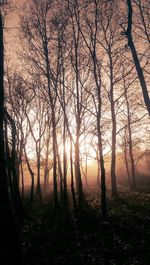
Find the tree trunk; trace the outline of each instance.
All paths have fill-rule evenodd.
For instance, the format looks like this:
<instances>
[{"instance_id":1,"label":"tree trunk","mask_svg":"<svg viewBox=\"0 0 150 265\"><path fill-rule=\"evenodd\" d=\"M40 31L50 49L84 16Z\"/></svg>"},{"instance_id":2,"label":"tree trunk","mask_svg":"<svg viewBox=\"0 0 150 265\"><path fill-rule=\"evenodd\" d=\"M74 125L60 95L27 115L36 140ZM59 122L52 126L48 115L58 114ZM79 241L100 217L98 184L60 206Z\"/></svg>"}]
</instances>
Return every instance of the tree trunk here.
<instances>
[{"instance_id":1,"label":"tree trunk","mask_svg":"<svg viewBox=\"0 0 150 265\"><path fill-rule=\"evenodd\" d=\"M70 137L70 166L71 180L71 189L73 201L73 203L75 211L77 210L76 200L75 195L74 183L74 179L73 164L72 149L72 140Z\"/></svg>"},{"instance_id":2,"label":"tree trunk","mask_svg":"<svg viewBox=\"0 0 150 265\"><path fill-rule=\"evenodd\" d=\"M101 209L102 217L104 220L107 219L107 212L106 193L106 181L105 170L103 152L102 134L101 129L101 116L102 106L101 87L101 72L99 66L97 65L96 46L96 39L95 42L93 56L94 75L97 91L98 100L97 113L97 126L98 144L98 155L97 153L99 163L98 167L100 170L99 175L101 171ZM96 13L97 15L97 10Z\"/></svg>"},{"instance_id":3,"label":"tree trunk","mask_svg":"<svg viewBox=\"0 0 150 265\"><path fill-rule=\"evenodd\" d=\"M57 141L57 137L56 139L56 145L57 153L58 167L59 178L60 184L60 196L62 200L64 195L63 184L63 175L61 162L61 158L59 152L58 144Z\"/></svg>"},{"instance_id":4,"label":"tree trunk","mask_svg":"<svg viewBox=\"0 0 150 265\"><path fill-rule=\"evenodd\" d=\"M111 161L111 176L112 192L112 197L117 197L117 191L116 176L116 123L113 117L113 113L112 116L112 128L113 126L112 131L112 146Z\"/></svg>"},{"instance_id":5,"label":"tree trunk","mask_svg":"<svg viewBox=\"0 0 150 265\"><path fill-rule=\"evenodd\" d=\"M49 153L49 144L50 142L48 138L46 141L46 155L45 159L44 172L44 191L46 191L48 187L48 186L49 178L48 180L49 176L49 165L48 167L49 163L49 157L48 159Z\"/></svg>"},{"instance_id":6,"label":"tree trunk","mask_svg":"<svg viewBox=\"0 0 150 265\"><path fill-rule=\"evenodd\" d=\"M124 136L124 156L126 168L128 179L130 189L131 187L131 176L130 175L128 162L127 155L127 149L126 136Z\"/></svg>"},{"instance_id":7,"label":"tree trunk","mask_svg":"<svg viewBox=\"0 0 150 265\"><path fill-rule=\"evenodd\" d=\"M97 117L97 123L98 139L98 145L99 157L99 161L98 159L99 164L98 168L100 169L101 173L101 207L102 217L105 221L107 218L107 210L106 197L106 193L105 172L104 162L102 146L102 141L101 132L100 121L101 105L101 99L99 99L99 115Z\"/></svg>"},{"instance_id":8,"label":"tree trunk","mask_svg":"<svg viewBox=\"0 0 150 265\"><path fill-rule=\"evenodd\" d=\"M100 173L101 175L100 169L101 171L100 166L100 160L99 156L99 152L98 148L96 152L97 166L97 184L99 188L100 184Z\"/></svg>"},{"instance_id":9,"label":"tree trunk","mask_svg":"<svg viewBox=\"0 0 150 265\"><path fill-rule=\"evenodd\" d=\"M24 147L24 151L27 165L31 178L31 184L30 197L30 201L33 202L34 198L34 172L33 172L29 162L28 157L27 155L25 145Z\"/></svg>"},{"instance_id":10,"label":"tree trunk","mask_svg":"<svg viewBox=\"0 0 150 265\"><path fill-rule=\"evenodd\" d=\"M45 59L46 63L47 84L48 88L48 92L51 109L52 115L52 134L53 156L53 186L54 198L54 202L56 209L58 206L58 195L57 178L57 144L56 127L55 110L55 102L52 94L51 87L50 70L49 54L47 37L45 34L45 41L43 42Z\"/></svg>"},{"instance_id":11,"label":"tree trunk","mask_svg":"<svg viewBox=\"0 0 150 265\"><path fill-rule=\"evenodd\" d=\"M128 27L126 32L125 33L128 39L128 44L130 48L137 73L139 79L143 94L144 101L148 111L148 112L150 116L150 99L148 94L148 90L145 79L142 68L140 64L140 61L137 54L137 51L134 44L132 36L132 11L133 13L132 7L131 0L127 0L128 10Z\"/></svg>"},{"instance_id":12,"label":"tree trunk","mask_svg":"<svg viewBox=\"0 0 150 265\"><path fill-rule=\"evenodd\" d=\"M127 115L128 129L128 134L129 140L128 138L129 148L129 153L131 165L131 189L133 189L133 191L136 187L136 183L135 168L134 162L133 151L132 135L131 125L130 110L128 99L127 91L126 87L124 87L125 97L127 111Z\"/></svg>"},{"instance_id":13,"label":"tree trunk","mask_svg":"<svg viewBox=\"0 0 150 265\"><path fill-rule=\"evenodd\" d=\"M110 72L110 99L111 111L112 129L112 144L111 161L111 175L112 193L112 197L117 197L117 191L116 174L116 116L115 111L114 94L113 76L113 64L111 54L111 49L109 45L109 54Z\"/></svg>"},{"instance_id":14,"label":"tree trunk","mask_svg":"<svg viewBox=\"0 0 150 265\"><path fill-rule=\"evenodd\" d=\"M80 206L81 203L83 194L82 187L81 171L80 168L80 157L79 142L79 132L77 131L76 139L75 148L75 171L76 185L78 196L78 200Z\"/></svg>"},{"instance_id":15,"label":"tree trunk","mask_svg":"<svg viewBox=\"0 0 150 265\"><path fill-rule=\"evenodd\" d=\"M57 180L57 148L56 143L57 145L56 140L56 128L55 115L53 107L52 109L52 124L53 134L52 132L53 136L53 180L54 196L54 200L55 206L57 209L58 205L58 195Z\"/></svg>"},{"instance_id":16,"label":"tree trunk","mask_svg":"<svg viewBox=\"0 0 150 265\"><path fill-rule=\"evenodd\" d=\"M8 178L6 170L5 156L4 131L4 89L3 82L4 70L3 39L3 32L2 17L0 13L0 231L1 237L0 235L1 257L1 261L5 264L13 264L11 263L18 265L22 263L21 260L21 250L18 237L18 233L16 227L12 213L12 210L10 202L10 193L8 189Z\"/></svg>"},{"instance_id":17,"label":"tree trunk","mask_svg":"<svg viewBox=\"0 0 150 265\"><path fill-rule=\"evenodd\" d=\"M64 117L63 132L63 167L64 183L64 198L66 201L67 197L67 161L66 146L66 126L65 117Z\"/></svg>"},{"instance_id":18,"label":"tree trunk","mask_svg":"<svg viewBox=\"0 0 150 265\"><path fill-rule=\"evenodd\" d=\"M40 159L41 153L41 138L40 140L41 133L39 129L39 140L36 144L36 148L37 162L37 183L36 192L37 198L41 204L42 200L41 185L41 175L40 177L41 171L41 157Z\"/></svg>"},{"instance_id":19,"label":"tree trunk","mask_svg":"<svg viewBox=\"0 0 150 265\"><path fill-rule=\"evenodd\" d=\"M24 186L24 177L23 164L21 160L20 166L21 178L21 184L22 192L21 190L22 197L22 201L24 198L24 189L25 191Z\"/></svg>"},{"instance_id":20,"label":"tree trunk","mask_svg":"<svg viewBox=\"0 0 150 265\"><path fill-rule=\"evenodd\" d=\"M7 112L5 112L7 117L8 118L11 125L12 139L12 143L11 160L11 169L13 178L14 194L14 203L16 210L16 212L18 216L18 218L21 218L22 214L22 202L19 190L19 176L17 175L16 164L16 128L14 120L11 118Z\"/></svg>"}]
</instances>

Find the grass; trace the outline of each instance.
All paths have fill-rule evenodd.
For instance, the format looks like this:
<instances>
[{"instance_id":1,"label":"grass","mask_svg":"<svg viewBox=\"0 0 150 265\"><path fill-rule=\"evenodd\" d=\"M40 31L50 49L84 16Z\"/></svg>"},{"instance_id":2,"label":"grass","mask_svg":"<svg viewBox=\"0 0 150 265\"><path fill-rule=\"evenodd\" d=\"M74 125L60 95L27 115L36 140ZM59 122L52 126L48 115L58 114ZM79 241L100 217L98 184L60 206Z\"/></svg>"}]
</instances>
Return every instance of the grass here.
<instances>
[{"instance_id":1,"label":"grass","mask_svg":"<svg viewBox=\"0 0 150 265\"><path fill-rule=\"evenodd\" d=\"M136 192L132 193L126 192L120 192L118 199L108 199L108 210L109 214L107 222L102 222L100 212L100 202L98 192L92 193L86 191L86 206L76 214L71 204L67 206L62 205L55 211L52 200L46 201L40 206L35 203L31 206L26 201L25 206L25 219L22 231L22 241L23 257L26 265L44 265L48 264L57 265L76 265L81 264L90 265L94 264L107 265L131 265L135 264L140 265L150 265L150 259L150 194L142 192Z\"/></svg>"}]
</instances>

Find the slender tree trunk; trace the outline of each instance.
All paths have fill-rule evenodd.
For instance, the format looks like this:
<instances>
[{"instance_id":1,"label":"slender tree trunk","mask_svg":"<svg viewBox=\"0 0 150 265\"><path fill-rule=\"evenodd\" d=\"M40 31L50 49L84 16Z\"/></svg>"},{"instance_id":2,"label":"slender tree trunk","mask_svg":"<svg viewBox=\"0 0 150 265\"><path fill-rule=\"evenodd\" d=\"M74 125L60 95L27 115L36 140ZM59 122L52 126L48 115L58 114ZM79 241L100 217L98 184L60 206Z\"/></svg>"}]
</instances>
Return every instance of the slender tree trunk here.
<instances>
[{"instance_id":1,"label":"slender tree trunk","mask_svg":"<svg viewBox=\"0 0 150 265\"><path fill-rule=\"evenodd\" d=\"M133 41L132 34L132 11L133 13L132 7L131 0L127 0L128 12L128 27L126 32L125 33L128 39L128 44L130 48L137 73L139 79L143 94L144 101L148 111L148 112L150 116L150 99L148 94L148 90L145 79L142 68L140 62L139 58L138 57L136 48Z\"/></svg>"},{"instance_id":2,"label":"slender tree trunk","mask_svg":"<svg viewBox=\"0 0 150 265\"><path fill-rule=\"evenodd\" d=\"M79 142L79 131L77 130L76 138L75 149L75 171L76 183L77 191L78 195L79 205L81 204L83 194L82 187L81 171L80 168L80 157Z\"/></svg>"},{"instance_id":3,"label":"slender tree trunk","mask_svg":"<svg viewBox=\"0 0 150 265\"><path fill-rule=\"evenodd\" d=\"M52 109L52 124L53 134L52 132L53 136L53 179L54 195L54 200L55 206L57 209L58 205L58 195L57 180L57 154L56 139L56 128L55 115L53 107Z\"/></svg>"},{"instance_id":4,"label":"slender tree trunk","mask_svg":"<svg viewBox=\"0 0 150 265\"><path fill-rule=\"evenodd\" d=\"M86 153L85 166L85 183L88 188L88 164L87 159L87 155Z\"/></svg>"},{"instance_id":5,"label":"slender tree trunk","mask_svg":"<svg viewBox=\"0 0 150 265\"><path fill-rule=\"evenodd\" d=\"M127 154L127 148L126 135L124 137L124 156L126 168L128 179L129 186L131 189L131 178L129 168Z\"/></svg>"},{"instance_id":6,"label":"slender tree trunk","mask_svg":"<svg viewBox=\"0 0 150 265\"><path fill-rule=\"evenodd\" d=\"M113 125L112 132L112 146L111 161L111 175L112 191L112 197L117 197L117 191L116 176L116 122L114 120L114 116L112 113L112 127Z\"/></svg>"},{"instance_id":7,"label":"slender tree trunk","mask_svg":"<svg viewBox=\"0 0 150 265\"><path fill-rule=\"evenodd\" d=\"M111 161L111 175L112 193L112 197L117 197L117 191L116 174L116 116L115 111L114 94L113 76L113 64L111 54L111 49L109 45L109 54L110 70L110 99L111 111L112 129L112 144Z\"/></svg>"},{"instance_id":8,"label":"slender tree trunk","mask_svg":"<svg viewBox=\"0 0 150 265\"><path fill-rule=\"evenodd\" d=\"M104 161L102 151L102 145L100 148L100 163L101 167L100 165L101 169L101 187L102 193L101 198L102 214L103 219L106 220L107 218L107 210L106 195L106 189L105 176L105 172Z\"/></svg>"},{"instance_id":9,"label":"slender tree trunk","mask_svg":"<svg viewBox=\"0 0 150 265\"><path fill-rule=\"evenodd\" d=\"M134 159L133 154L132 141L131 128L129 128L129 152L131 164L131 177L132 175L131 180L131 188L134 190L136 187L136 181L135 170Z\"/></svg>"},{"instance_id":10,"label":"slender tree trunk","mask_svg":"<svg viewBox=\"0 0 150 265\"><path fill-rule=\"evenodd\" d=\"M36 194L39 201L40 203L42 200L41 185L41 176L40 175L41 171L41 167L40 154L40 146L39 149L37 152L38 152L37 155L37 183Z\"/></svg>"},{"instance_id":11,"label":"slender tree trunk","mask_svg":"<svg viewBox=\"0 0 150 265\"><path fill-rule=\"evenodd\" d=\"M63 106L63 120L64 118L63 125L63 170L64 186L64 199L67 200L67 161L66 144L67 129L66 126L66 98L65 81L65 75L64 62L63 55L61 52L62 64L62 68L63 66L62 71L63 75L62 77L63 95L62 94L63 100L62 104Z\"/></svg>"},{"instance_id":12,"label":"slender tree trunk","mask_svg":"<svg viewBox=\"0 0 150 265\"><path fill-rule=\"evenodd\" d=\"M64 183L64 198L66 201L67 197L67 161L66 146L66 126L65 117L64 117L63 132L63 167ZM64 103L65 105L65 102Z\"/></svg>"},{"instance_id":13,"label":"slender tree trunk","mask_svg":"<svg viewBox=\"0 0 150 265\"><path fill-rule=\"evenodd\" d=\"M38 141L36 143L36 147L37 163L37 185L36 194L38 199L40 203L42 202L42 198L41 185L41 127L40 125L39 130Z\"/></svg>"},{"instance_id":14,"label":"slender tree trunk","mask_svg":"<svg viewBox=\"0 0 150 265\"><path fill-rule=\"evenodd\" d=\"M98 100L97 113L97 125L98 143L98 160L99 164L98 167L100 170L99 175L101 171L101 207L102 217L104 220L107 219L107 212L106 193L106 181L105 170L103 152L102 134L101 129L101 117L102 107L101 88L101 74L100 69L97 64L96 49L96 39L95 42L93 56L94 75L97 91Z\"/></svg>"},{"instance_id":15,"label":"slender tree trunk","mask_svg":"<svg viewBox=\"0 0 150 265\"><path fill-rule=\"evenodd\" d=\"M52 93L51 87L50 70L49 53L48 46L48 42L46 34L45 36L45 40L43 44L44 48L45 59L46 63L47 83L48 87L48 93L51 107L52 117L52 135L53 141L52 139L53 151L53 180L54 198L54 202L56 209L58 206L58 195L57 178L57 142L56 127L55 110L55 106L54 99Z\"/></svg>"},{"instance_id":16,"label":"slender tree trunk","mask_svg":"<svg viewBox=\"0 0 150 265\"><path fill-rule=\"evenodd\" d=\"M81 121L81 104L80 104L82 100L81 95L81 93L79 85L80 75L79 67L80 61L79 54L79 50L80 32L78 27L76 30L75 25L73 21L73 33L74 43L75 61L74 65L75 67L75 74L76 94L76 131L75 150L75 174L76 182L78 197L78 202L79 206L81 206L83 195L82 186L82 182L80 164L80 154L79 141L80 137ZM77 5L75 7L75 14L76 22L79 23L79 17L78 2Z\"/></svg>"},{"instance_id":17,"label":"slender tree trunk","mask_svg":"<svg viewBox=\"0 0 150 265\"><path fill-rule=\"evenodd\" d=\"M133 189L133 191L136 187L136 183L135 168L134 162L133 151L132 135L131 125L130 110L128 99L127 91L126 87L124 87L125 97L127 111L127 115L128 129L128 134L129 140L128 138L129 148L129 153L131 165L131 189Z\"/></svg>"},{"instance_id":18,"label":"slender tree trunk","mask_svg":"<svg viewBox=\"0 0 150 265\"><path fill-rule=\"evenodd\" d=\"M87 188L88 186L88 157L86 145L86 141L85 128L84 131L84 142L85 156L85 169L83 170L84 174L85 184Z\"/></svg>"},{"instance_id":19,"label":"slender tree trunk","mask_svg":"<svg viewBox=\"0 0 150 265\"><path fill-rule=\"evenodd\" d=\"M24 198L24 190L25 192L24 183L24 177L23 164L21 160L20 166L21 178L21 186L22 192L21 190L22 197L22 201Z\"/></svg>"},{"instance_id":20,"label":"slender tree trunk","mask_svg":"<svg viewBox=\"0 0 150 265\"><path fill-rule=\"evenodd\" d=\"M24 151L27 165L31 178L31 184L30 197L30 201L33 202L34 198L34 172L33 172L29 162L28 157L27 155L25 145L24 147Z\"/></svg>"},{"instance_id":21,"label":"slender tree trunk","mask_svg":"<svg viewBox=\"0 0 150 265\"><path fill-rule=\"evenodd\" d=\"M75 195L74 182L74 178L73 165L73 161L72 152L73 154L72 147L72 140L70 137L70 166L71 180L71 189L73 201L73 203L75 211L77 210L76 198Z\"/></svg>"},{"instance_id":22,"label":"slender tree trunk","mask_svg":"<svg viewBox=\"0 0 150 265\"><path fill-rule=\"evenodd\" d=\"M100 166L100 161L98 148L96 153L97 165L97 184L99 188L100 184L100 173L101 175L100 169L101 171Z\"/></svg>"},{"instance_id":23,"label":"slender tree trunk","mask_svg":"<svg viewBox=\"0 0 150 265\"><path fill-rule=\"evenodd\" d=\"M82 174L84 177L84 183L87 188L88 186L87 173L87 156L85 159L85 167L83 166L84 162L82 160L80 164L81 164L81 168Z\"/></svg>"},{"instance_id":24,"label":"slender tree trunk","mask_svg":"<svg viewBox=\"0 0 150 265\"><path fill-rule=\"evenodd\" d=\"M49 176L49 166L48 168L49 162L49 157L48 159L49 151L49 143L50 143L49 139L47 139L46 144L46 155L45 160L44 175L44 191L46 191L48 186L49 178L48 180Z\"/></svg>"},{"instance_id":25,"label":"slender tree trunk","mask_svg":"<svg viewBox=\"0 0 150 265\"><path fill-rule=\"evenodd\" d=\"M23 202L24 196L24 190L25 192L24 183L24 176L23 163L22 159L23 155L23 135L22 130L20 130L21 132L21 139L17 146L17 152L19 155L17 159L17 173L19 177L19 187L21 190L21 196Z\"/></svg>"},{"instance_id":26,"label":"slender tree trunk","mask_svg":"<svg viewBox=\"0 0 150 265\"><path fill-rule=\"evenodd\" d=\"M62 170L61 159L58 146L57 139L56 137L56 143L57 155L58 165L58 169L60 184L60 196L62 200L64 196L63 181L63 174Z\"/></svg>"},{"instance_id":27,"label":"slender tree trunk","mask_svg":"<svg viewBox=\"0 0 150 265\"><path fill-rule=\"evenodd\" d=\"M105 220L107 217L107 212L106 195L106 189L105 176L105 172L104 161L102 147L102 141L101 132L100 121L101 105L101 101L99 98L99 115L97 117L97 124L98 138L98 142L99 158L101 158L97 161L99 161L99 166L101 173L101 204L102 218Z\"/></svg>"},{"instance_id":28,"label":"slender tree trunk","mask_svg":"<svg viewBox=\"0 0 150 265\"><path fill-rule=\"evenodd\" d=\"M79 85L79 77L78 60L78 45L79 37L79 33L78 31L78 35L77 40L75 36L75 63L76 85L76 113L77 111L76 118L76 134L75 151L75 174L77 190L78 195L79 205L81 204L83 192L82 191L82 181L81 177L80 160L80 150L79 146L80 130L81 123L80 112L80 102Z\"/></svg>"},{"instance_id":29,"label":"slender tree trunk","mask_svg":"<svg viewBox=\"0 0 150 265\"><path fill-rule=\"evenodd\" d=\"M11 162L10 151L8 141L8 132L7 127L8 125L6 119L5 120L5 147L6 165L7 171L8 185L11 196L14 197L14 193L13 182L11 168Z\"/></svg>"},{"instance_id":30,"label":"slender tree trunk","mask_svg":"<svg viewBox=\"0 0 150 265\"><path fill-rule=\"evenodd\" d=\"M41 172L40 167L40 156L38 153L37 157L38 155L37 160L37 192L40 192L41 188L40 174L40 170Z\"/></svg>"}]
</instances>

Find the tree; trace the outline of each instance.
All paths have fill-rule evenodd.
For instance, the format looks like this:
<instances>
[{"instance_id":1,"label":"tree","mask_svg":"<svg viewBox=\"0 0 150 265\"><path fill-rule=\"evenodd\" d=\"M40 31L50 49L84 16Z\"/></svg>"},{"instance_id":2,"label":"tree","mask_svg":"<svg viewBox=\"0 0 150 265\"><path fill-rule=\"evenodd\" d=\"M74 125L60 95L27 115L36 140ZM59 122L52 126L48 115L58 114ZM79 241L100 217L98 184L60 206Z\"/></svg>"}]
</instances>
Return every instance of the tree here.
<instances>
[{"instance_id":1,"label":"tree","mask_svg":"<svg viewBox=\"0 0 150 265\"><path fill-rule=\"evenodd\" d=\"M57 208L58 202L58 198L57 175L57 162L58 148L57 144L56 121L56 111L55 113L56 107L57 95L55 91L57 88L57 81L54 74L52 74L51 63L51 59L52 61L50 46L53 46L53 40L52 34L54 33L52 27L50 28L47 27L47 24L51 17L50 14L51 7L51 3L47 0L46 2L41 0L42 1L31 1L27 7L28 13L29 14L33 11L34 16L27 15L22 18L22 31L26 39L27 37L28 44L30 48L30 55L24 54L24 58L33 66L33 72L30 74L34 75L36 73L41 75L42 82L47 89L46 95L48 96L50 105L51 113L52 129L53 127L52 133L52 137L53 141L52 145L53 149L53 174L54 196L54 201ZM57 77L57 70L59 71L57 63L57 58L54 56L53 58L54 66L53 70Z\"/></svg>"},{"instance_id":2,"label":"tree","mask_svg":"<svg viewBox=\"0 0 150 265\"><path fill-rule=\"evenodd\" d=\"M130 188L134 190L136 188L136 184L135 167L133 153L133 143L132 138L131 121L131 117L129 101L128 96L128 88L130 87L130 83L127 87L126 82L124 78L124 95L126 104L127 120L127 130L125 127L125 134L124 138L125 142L125 151L124 149L125 155L125 159L127 171L128 172L129 182ZM131 169L129 174L128 166L127 157L127 152L126 148L127 146L127 142L129 146L129 153L131 165ZM126 132L128 129L128 138Z\"/></svg>"},{"instance_id":3,"label":"tree","mask_svg":"<svg viewBox=\"0 0 150 265\"><path fill-rule=\"evenodd\" d=\"M132 55L135 66L140 83L142 90L145 104L147 108L149 114L150 116L150 99L148 94L148 90L146 82L144 75L137 52L137 50L134 43L132 35L132 16L133 12L131 0L127 0L128 12L128 25L127 30L122 33L127 36L128 42L128 44L130 48ZM140 8L140 3L139 6ZM147 34L147 31L146 32Z\"/></svg>"},{"instance_id":4,"label":"tree","mask_svg":"<svg viewBox=\"0 0 150 265\"><path fill-rule=\"evenodd\" d=\"M21 177L22 189L22 197L24 197L24 178L23 159L25 158L27 165L31 178L31 188L30 197L31 201L33 201L34 193L34 173L31 166L29 161L27 147L28 139L30 135L30 127L28 121L28 117L31 112L32 108L32 103L35 95L34 86L34 85L31 80L31 82L27 82L27 80L23 78L19 72L12 72L8 69L7 68L6 81L6 96L7 94L6 106L8 111L11 115L15 122L16 128L16 141L17 159L16 163L17 163L19 177Z\"/></svg>"},{"instance_id":5,"label":"tree","mask_svg":"<svg viewBox=\"0 0 150 265\"><path fill-rule=\"evenodd\" d=\"M117 12L118 8L118 2L111 1L103 4L101 10L101 21L102 33L101 38L99 42L107 57L107 63L104 67L105 71L105 76L107 73L107 78L109 83L106 82L106 86L108 95L108 98L110 102L110 108L112 128L111 139L111 175L112 193L112 197L117 197L117 191L116 168L116 148L117 126L117 110L116 105L120 96L117 90L117 84L120 82L119 69L121 53L121 48L122 38L120 37L119 26L120 17Z\"/></svg>"},{"instance_id":6,"label":"tree","mask_svg":"<svg viewBox=\"0 0 150 265\"><path fill-rule=\"evenodd\" d=\"M0 228L1 236L0 240L1 246L1 252L2 254L1 259L3 260L4 264L9 264L13 262L18 265L21 264L21 251L19 243L17 230L14 218L12 211L11 202L11 194L9 194L8 185L7 167L6 162L5 143L6 145L4 138L4 119L5 121L4 114L5 116L4 107L4 98L5 100L4 93L4 57L3 34L3 22L2 15L0 12Z\"/></svg>"},{"instance_id":7,"label":"tree","mask_svg":"<svg viewBox=\"0 0 150 265\"><path fill-rule=\"evenodd\" d=\"M71 32L72 44L73 42L71 49L71 60L72 68L74 72L75 77L74 75L75 96L74 100L75 104L75 119L76 123L75 142L74 146L75 150L75 175L77 191L79 196L79 204L81 203L82 197L82 180L81 176L80 159L80 139L81 125L82 121L81 119L82 107L81 103L82 99L82 92L80 84L80 58L79 53L81 42L81 37L80 32L78 27L79 19L79 4L77 0L76 3L73 3L68 1L68 5L70 14Z\"/></svg>"},{"instance_id":8,"label":"tree","mask_svg":"<svg viewBox=\"0 0 150 265\"><path fill-rule=\"evenodd\" d=\"M102 110L102 77L101 64L102 56L102 54L100 59L98 53L98 48L97 44L98 42L99 18L100 20L99 15L100 4L96 1L92 1L91 5L87 6L87 10L85 7L84 14L84 19L86 24L83 26L88 28L86 33L83 27L83 30L82 27L82 23L78 24L81 33L87 49L89 54L90 62L90 77L94 80L95 86L95 94L92 94L93 103L95 107L96 117L96 126L98 142L98 154L99 160L98 158L98 163L100 163L99 167L101 170L101 198L102 216L105 220L107 216L106 201L106 193L105 174L105 170L103 152L102 128L101 122ZM92 14L91 16L91 12L89 12L89 8L92 9Z\"/></svg>"}]
</instances>

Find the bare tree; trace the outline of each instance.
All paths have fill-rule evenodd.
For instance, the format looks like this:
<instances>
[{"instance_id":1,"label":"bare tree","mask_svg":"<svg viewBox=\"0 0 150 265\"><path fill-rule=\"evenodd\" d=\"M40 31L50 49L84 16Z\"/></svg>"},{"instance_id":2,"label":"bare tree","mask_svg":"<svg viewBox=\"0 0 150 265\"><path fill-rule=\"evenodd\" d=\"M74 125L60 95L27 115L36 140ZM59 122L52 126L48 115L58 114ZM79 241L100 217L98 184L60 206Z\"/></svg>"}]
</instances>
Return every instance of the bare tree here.
<instances>
[{"instance_id":1,"label":"bare tree","mask_svg":"<svg viewBox=\"0 0 150 265\"><path fill-rule=\"evenodd\" d=\"M55 111L57 95L55 92L54 87L56 90L57 82L56 78L52 78L51 65L51 61L50 40L52 41L51 33L53 35L53 29L48 28L47 25L48 21L50 21L50 16L51 4L49 1L43 2L45 1L31 1L31 2L28 8L30 9L29 13L33 11L34 17L24 17L22 21L22 26L23 34L27 37L29 48L30 46L31 51L29 56L25 55L25 59L29 62L33 64L34 69L32 75L36 71L42 75L46 85L45 86L47 89L47 94L49 98L51 112L52 126L53 130L52 134L53 144L52 142L53 150L53 177L54 193L54 197L55 205L58 206L57 182L57 157L58 151L57 145L56 122L56 113ZM60 70L57 67L57 63L55 63L56 67L56 72ZM54 57L54 61L57 62L55 55ZM32 35L32 39L30 38ZM42 65L41 63L42 60Z\"/></svg>"},{"instance_id":2,"label":"bare tree","mask_svg":"<svg viewBox=\"0 0 150 265\"><path fill-rule=\"evenodd\" d=\"M31 201L33 201L34 189L34 173L30 164L27 152L27 146L28 138L30 133L28 121L28 116L31 111L32 107L32 101L34 97L34 93L33 84L28 82L18 73L14 72L15 73L11 73L8 68L7 73L7 79L6 83L7 91L7 96L6 105L9 112L13 118L15 122L16 126L16 135L17 143L16 141L17 151L17 159L16 163L18 166L18 174L20 174L22 185L22 196L24 196L24 176L23 161L23 157L25 157L25 159L31 178Z\"/></svg>"},{"instance_id":3,"label":"bare tree","mask_svg":"<svg viewBox=\"0 0 150 265\"><path fill-rule=\"evenodd\" d=\"M100 4L96 1L92 1L91 5L87 7L92 8L92 20L91 18L91 14L88 9L84 11L84 17L88 31L89 32L85 32L82 28L80 24L79 25L79 29L81 32L83 38L90 57L91 63L90 62L91 71L91 75L90 77L95 80L94 81L96 89L95 90L95 94L92 94L93 103L95 107L96 117L96 123L98 143L98 151L99 157L98 162L101 164L98 166L101 170L101 193L102 191L101 199L102 215L104 219L107 217L106 200L106 194L105 173L104 161L103 152L102 127L101 123L102 109L102 91L101 62L101 57L100 59L97 51L98 49L97 43L98 43L99 20L99 14Z\"/></svg>"},{"instance_id":4,"label":"bare tree","mask_svg":"<svg viewBox=\"0 0 150 265\"><path fill-rule=\"evenodd\" d=\"M148 94L148 90L146 82L143 71L138 55L137 50L135 46L132 34L132 30L133 20L132 22L133 10L131 0L127 0L128 12L128 25L127 30L122 33L127 36L128 42L128 44L130 48L132 55L135 66L140 83L142 90L145 104L147 108L149 115L150 113L150 99ZM141 7L139 2L139 8ZM146 28L146 24L144 24L145 26ZM146 32L147 34L147 29Z\"/></svg>"}]
</instances>

